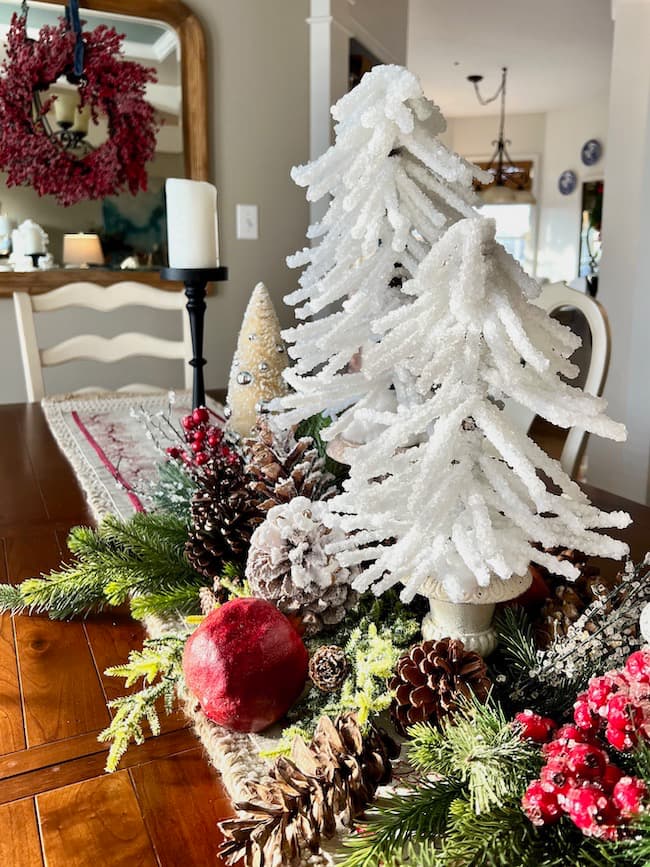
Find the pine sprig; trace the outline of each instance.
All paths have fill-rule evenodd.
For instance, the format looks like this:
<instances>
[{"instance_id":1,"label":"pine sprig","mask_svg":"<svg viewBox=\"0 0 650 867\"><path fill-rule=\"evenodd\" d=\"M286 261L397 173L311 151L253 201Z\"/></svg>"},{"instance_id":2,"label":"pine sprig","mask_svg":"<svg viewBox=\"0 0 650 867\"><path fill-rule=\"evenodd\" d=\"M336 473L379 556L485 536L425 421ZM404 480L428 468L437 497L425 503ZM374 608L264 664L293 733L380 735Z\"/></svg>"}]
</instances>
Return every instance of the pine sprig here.
<instances>
[{"instance_id":1,"label":"pine sprig","mask_svg":"<svg viewBox=\"0 0 650 867\"><path fill-rule=\"evenodd\" d=\"M111 548L94 531L84 527L74 527L69 534L68 545L73 553L80 552L86 559L82 569L79 563L66 565L60 570L39 578L30 578L14 586L5 585L0 590L0 612L20 613L27 610L31 613L47 613L51 619L67 619L76 615L84 616L93 611L102 610L107 604L104 596L105 574L96 556L97 550L107 551ZM92 547L92 538L96 538L96 547Z\"/></svg>"},{"instance_id":2,"label":"pine sprig","mask_svg":"<svg viewBox=\"0 0 650 867\"><path fill-rule=\"evenodd\" d=\"M459 781L468 788L470 806L475 813L480 814L520 796L524 788L523 781L533 778L541 766L539 750L533 745L522 740L518 731L509 723L500 707L490 700L484 705L474 699L464 701L452 720L443 720L438 728L422 723L413 726L409 731L411 741L408 747L409 760L421 773L441 775L446 778Z\"/></svg>"},{"instance_id":3,"label":"pine sprig","mask_svg":"<svg viewBox=\"0 0 650 867\"><path fill-rule=\"evenodd\" d=\"M172 515L187 521L190 511L191 500L196 487L196 482L186 470L182 464L175 460L165 460L158 465L158 477L152 495L153 502L157 511Z\"/></svg>"},{"instance_id":4,"label":"pine sprig","mask_svg":"<svg viewBox=\"0 0 650 867\"><path fill-rule=\"evenodd\" d=\"M584 686L590 675L573 677L557 670L551 652L537 650L532 624L525 610L517 605L503 609L497 616L494 624L498 639L498 651L491 660L492 677L500 698L511 710L516 711L533 706L538 712L554 717L561 717L572 707L576 695ZM500 690L500 684L504 684L504 688Z\"/></svg>"},{"instance_id":5,"label":"pine sprig","mask_svg":"<svg viewBox=\"0 0 650 867\"><path fill-rule=\"evenodd\" d=\"M200 611L199 592L199 587L195 585L179 584L141 595L135 596L130 601L131 612L133 617L140 620L148 616L160 616L175 612L182 615L196 614Z\"/></svg>"},{"instance_id":6,"label":"pine sprig","mask_svg":"<svg viewBox=\"0 0 650 867\"><path fill-rule=\"evenodd\" d=\"M111 723L98 737L99 742L111 742L106 764L106 772L114 772L132 740L139 745L144 742L143 724L147 722L154 737L160 733L160 720L157 705L162 698L165 713L172 713L177 686L182 678L182 657L186 636L172 635L144 641L142 651L131 651L127 663L107 669L107 675L125 678L125 686L129 687L142 678L144 686L138 692L124 696L109 702L109 707L117 710Z\"/></svg>"},{"instance_id":7,"label":"pine sprig","mask_svg":"<svg viewBox=\"0 0 650 867\"><path fill-rule=\"evenodd\" d=\"M201 587L205 582L190 566L184 555L184 549L187 538L187 528L184 521L167 514L154 514L137 513L127 523L112 516L106 518L100 529L103 538L113 544L114 550L107 554L104 564L109 573L105 587L106 598L112 605L119 605L126 601L130 595L153 589L163 590L184 583Z\"/></svg>"},{"instance_id":8,"label":"pine sprig","mask_svg":"<svg viewBox=\"0 0 650 867\"><path fill-rule=\"evenodd\" d=\"M422 848L424 844L431 843L446 831L451 804L464 793L464 785L456 780L441 780L424 782L416 790L403 794L397 794L377 802L367 820L362 824L361 833L345 839L344 844L350 851L340 867L374 867L380 863L388 865L408 863L421 864L419 860L404 860L406 852Z\"/></svg>"}]
</instances>

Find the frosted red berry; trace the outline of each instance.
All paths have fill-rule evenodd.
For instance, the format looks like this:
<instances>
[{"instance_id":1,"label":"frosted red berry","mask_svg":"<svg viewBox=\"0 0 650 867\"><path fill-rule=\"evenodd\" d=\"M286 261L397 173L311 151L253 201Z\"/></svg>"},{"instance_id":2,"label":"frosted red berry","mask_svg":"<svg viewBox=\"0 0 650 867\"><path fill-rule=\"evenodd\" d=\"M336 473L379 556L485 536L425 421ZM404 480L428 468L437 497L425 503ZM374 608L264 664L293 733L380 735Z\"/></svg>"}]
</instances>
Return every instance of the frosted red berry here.
<instances>
[{"instance_id":1,"label":"frosted red berry","mask_svg":"<svg viewBox=\"0 0 650 867\"><path fill-rule=\"evenodd\" d=\"M195 423L192 415L191 414L184 416L181 420L181 425L185 431L190 431L194 429Z\"/></svg>"},{"instance_id":2,"label":"frosted red berry","mask_svg":"<svg viewBox=\"0 0 650 867\"><path fill-rule=\"evenodd\" d=\"M612 792L616 784L621 778L624 775L622 771L616 764L608 763L602 776L600 782L604 790L608 793Z\"/></svg>"},{"instance_id":3,"label":"frosted red berry","mask_svg":"<svg viewBox=\"0 0 650 867\"><path fill-rule=\"evenodd\" d=\"M598 780L604 773L607 763L607 756L604 751L595 746L586 744L576 744L569 749L566 758L566 766L570 774L582 780Z\"/></svg>"},{"instance_id":4,"label":"frosted red berry","mask_svg":"<svg viewBox=\"0 0 650 867\"><path fill-rule=\"evenodd\" d=\"M556 790L565 791L576 783L575 777L568 767L566 757L559 756L549 759L540 772L540 779L542 783Z\"/></svg>"},{"instance_id":5,"label":"frosted red berry","mask_svg":"<svg viewBox=\"0 0 650 867\"><path fill-rule=\"evenodd\" d=\"M618 810L600 786L593 783L572 789L567 796L567 809L569 816L576 826L582 830L586 835L607 839L616 839L616 828L614 827L620 818Z\"/></svg>"},{"instance_id":6,"label":"frosted red berry","mask_svg":"<svg viewBox=\"0 0 650 867\"><path fill-rule=\"evenodd\" d=\"M629 818L638 813L641 809L643 802L647 795L647 787L643 781L634 777L626 776L620 778L613 788L612 798L613 802L624 817Z\"/></svg>"},{"instance_id":7,"label":"frosted red berry","mask_svg":"<svg viewBox=\"0 0 650 867\"><path fill-rule=\"evenodd\" d=\"M521 734L522 738L534 741L536 743L542 744L549 740L551 733L557 724L551 719L535 713L531 710L526 709L515 716L515 721L521 728Z\"/></svg>"},{"instance_id":8,"label":"frosted red berry","mask_svg":"<svg viewBox=\"0 0 650 867\"><path fill-rule=\"evenodd\" d=\"M639 683L650 683L650 651L644 650L640 650L631 654L628 658L625 664L625 672L632 678Z\"/></svg>"},{"instance_id":9,"label":"frosted red berry","mask_svg":"<svg viewBox=\"0 0 650 867\"><path fill-rule=\"evenodd\" d=\"M561 818L562 812L555 793L543 785L541 781L535 780L528 787L522 798L522 807L526 815L534 825L540 826L556 822Z\"/></svg>"},{"instance_id":10,"label":"frosted red berry","mask_svg":"<svg viewBox=\"0 0 650 867\"><path fill-rule=\"evenodd\" d=\"M612 693L613 687L611 680L605 676L592 678L589 683L586 696L590 708L595 711L605 706Z\"/></svg>"},{"instance_id":11,"label":"frosted red berry","mask_svg":"<svg viewBox=\"0 0 650 867\"><path fill-rule=\"evenodd\" d=\"M608 742L616 749L620 751L626 751L631 749L634 745L634 741L630 734L621 729L608 725L605 731L605 736Z\"/></svg>"},{"instance_id":12,"label":"frosted red berry","mask_svg":"<svg viewBox=\"0 0 650 867\"><path fill-rule=\"evenodd\" d=\"M193 410L192 415L193 422L197 425L204 424L208 422L210 417L208 409L205 407L198 407Z\"/></svg>"},{"instance_id":13,"label":"frosted red berry","mask_svg":"<svg viewBox=\"0 0 650 867\"><path fill-rule=\"evenodd\" d=\"M629 696L620 693L611 697L607 704L606 711L606 717L608 726L620 729L628 732L636 730L642 721L643 715L641 708L634 704L631 700Z\"/></svg>"},{"instance_id":14,"label":"frosted red berry","mask_svg":"<svg viewBox=\"0 0 650 867\"><path fill-rule=\"evenodd\" d=\"M574 706L574 723L580 728L586 731L593 731L599 726L599 719L591 710L585 697L579 697Z\"/></svg>"}]
</instances>

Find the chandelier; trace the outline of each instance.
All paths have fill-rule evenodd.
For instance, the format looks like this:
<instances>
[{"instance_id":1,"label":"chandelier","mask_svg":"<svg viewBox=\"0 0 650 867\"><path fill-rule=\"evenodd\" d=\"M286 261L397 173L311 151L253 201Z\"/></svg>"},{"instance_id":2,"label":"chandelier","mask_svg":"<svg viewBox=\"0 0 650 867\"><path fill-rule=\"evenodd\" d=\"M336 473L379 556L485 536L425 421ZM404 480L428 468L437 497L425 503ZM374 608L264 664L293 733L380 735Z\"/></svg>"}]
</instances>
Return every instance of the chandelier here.
<instances>
[{"instance_id":1,"label":"chandelier","mask_svg":"<svg viewBox=\"0 0 650 867\"><path fill-rule=\"evenodd\" d=\"M33 98L35 113L44 129L44 132L64 150L72 151L83 156L94 150L93 146L86 140L90 117L90 106L79 107L78 101L72 94L60 93L55 98L54 109L57 128L54 128L47 114L42 111L40 92L34 91Z\"/></svg>"},{"instance_id":2,"label":"chandelier","mask_svg":"<svg viewBox=\"0 0 650 867\"><path fill-rule=\"evenodd\" d=\"M478 100L481 105L488 105L500 96L501 100L498 139L491 142L495 149L489 162L483 167L494 176L493 182L480 188L482 201L487 204L535 204L535 199L531 191L531 176L527 169L514 163L509 154L508 147L512 142L505 137L505 109L507 74L508 68L503 66L501 82L495 94L487 99L482 97L478 85L483 79L483 75L471 75L467 78L473 85Z\"/></svg>"}]
</instances>

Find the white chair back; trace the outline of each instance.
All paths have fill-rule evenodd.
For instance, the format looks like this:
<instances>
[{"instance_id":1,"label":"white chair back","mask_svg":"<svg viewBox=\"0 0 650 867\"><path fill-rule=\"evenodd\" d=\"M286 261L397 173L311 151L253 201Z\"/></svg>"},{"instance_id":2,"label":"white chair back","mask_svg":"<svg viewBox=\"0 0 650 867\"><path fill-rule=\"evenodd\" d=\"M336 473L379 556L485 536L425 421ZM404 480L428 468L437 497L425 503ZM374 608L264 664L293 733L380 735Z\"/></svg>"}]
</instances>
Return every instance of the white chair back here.
<instances>
[{"instance_id":1,"label":"white chair back","mask_svg":"<svg viewBox=\"0 0 650 867\"><path fill-rule=\"evenodd\" d=\"M591 339L591 351L589 356L587 369L581 371L583 382L582 386L585 392L600 396L604 389L608 371L611 346L610 330L605 310L595 299L571 288L562 282L544 285L535 303L551 315L564 308L571 308L581 312L589 328ZM580 428L571 428L567 434L560 457L560 463L567 474L574 478L578 475L588 440L588 433ZM528 431L535 417L534 413L527 409L509 401L505 408L509 418L519 428Z\"/></svg>"},{"instance_id":2,"label":"white chair back","mask_svg":"<svg viewBox=\"0 0 650 867\"><path fill-rule=\"evenodd\" d=\"M188 361L192 356L188 318L184 312L186 300L182 292L162 290L132 281L124 281L105 287L89 282L71 283L43 294L31 295L25 292L15 292L13 296L28 402L39 401L45 396L43 368L75 360L86 359L109 363L133 356L141 356ZM146 307L157 310L178 311L182 322L182 338L178 340L163 339L144 333L130 332L107 338L91 334L76 335L46 349L39 349L34 318L34 314L55 311L70 307L82 307L101 312L113 311L128 306ZM119 391L161 391L150 386L136 383L122 387ZM186 364L184 368L185 388L192 388L192 369ZM79 391L96 391L102 389L84 388Z\"/></svg>"},{"instance_id":3,"label":"white chair back","mask_svg":"<svg viewBox=\"0 0 650 867\"><path fill-rule=\"evenodd\" d=\"M584 382L582 386L586 393L599 396L603 393L608 373L611 349L611 334L606 311L598 301L586 294L572 289L562 282L545 285L536 303L550 314L556 312L565 307L573 308L581 312L585 319L591 335L591 350L586 371L582 371ZM560 459L561 466L573 479L577 476L583 459L589 435L584 429L574 427L569 430L563 448Z\"/></svg>"}]
</instances>

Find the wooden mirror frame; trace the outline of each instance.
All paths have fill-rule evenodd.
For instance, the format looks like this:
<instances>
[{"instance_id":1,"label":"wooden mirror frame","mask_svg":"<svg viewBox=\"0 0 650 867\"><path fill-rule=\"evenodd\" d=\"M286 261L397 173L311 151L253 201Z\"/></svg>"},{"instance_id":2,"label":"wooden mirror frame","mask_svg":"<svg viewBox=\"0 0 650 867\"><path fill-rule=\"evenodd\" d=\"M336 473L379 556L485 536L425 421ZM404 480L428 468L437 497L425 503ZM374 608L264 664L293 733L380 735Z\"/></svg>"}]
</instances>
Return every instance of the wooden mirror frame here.
<instances>
[{"instance_id":1,"label":"wooden mirror frame","mask_svg":"<svg viewBox=\"0 0 650 867\"><path fill-rule=\"evenodd\" d=\"M138 0L134 3L127 0L81 0L80 9L149 19L169 25L178 35L181 51L182 121L185 176L195 180L210 180L209 146L207 124L207 58L205 36L202 24L182 0ZM85 270L56 268L51 270L23 272L0 272L0 298L8 298L17 290L39 295L66 283L88 279L91 273L93 282L102 285L110 285L120 279L118 271L99 268L90 271ZM180 291L183 284L162 281L157 271L123 271L121 276L172 291ZM40 0L51 5L65 6L65 0Z\"/></svg>"},{"instance_id":2,"label":"wooden mirror frame","mask_svg":"<svg viewBox=\"0 0 650 867\"><path fill-rule=\"evenodd\" d=\"M209 180L209 169L208 135L206 122L207 102L207 63L205 37L202 25L186 4L178 0L139 0L132 2L125 0L81 0L80 11L87 10L149 19L167 24L175 30L179 38L181 53L182 115L183 144L186 177L197 180ZM65 0L41 0L52 5L65 6Z\"/></svg>"}]
</instances>

